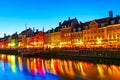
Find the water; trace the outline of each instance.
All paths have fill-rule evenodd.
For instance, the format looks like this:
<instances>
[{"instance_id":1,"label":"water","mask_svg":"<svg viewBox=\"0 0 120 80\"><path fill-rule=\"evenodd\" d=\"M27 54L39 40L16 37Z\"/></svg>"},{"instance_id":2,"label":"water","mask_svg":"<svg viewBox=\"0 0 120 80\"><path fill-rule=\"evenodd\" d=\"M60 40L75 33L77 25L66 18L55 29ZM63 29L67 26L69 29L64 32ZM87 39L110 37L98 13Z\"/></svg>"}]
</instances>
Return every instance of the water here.
<instances>
[{"instance_id":1,"label":"water","mask_svg":"<svg viewBox=\"0 0 120 80\"><path fill-rule=\"evenodd\" d=\"M107 62L104 60L103 63L100 59L99 61L90 59L87 61L86 62L86 57L84 61L65 60L57 59L51 59L33 58L22 58L18 56L10 55L0 54L0 80L120 80L120 65L118 64L114 64L110 63L112 61L107 60ZM118 61L114 61L116 62ZM119 60L118 62L119 64ZM108 62L108 64L105 63L107 63Z\"/></svg>"}]
</instances>

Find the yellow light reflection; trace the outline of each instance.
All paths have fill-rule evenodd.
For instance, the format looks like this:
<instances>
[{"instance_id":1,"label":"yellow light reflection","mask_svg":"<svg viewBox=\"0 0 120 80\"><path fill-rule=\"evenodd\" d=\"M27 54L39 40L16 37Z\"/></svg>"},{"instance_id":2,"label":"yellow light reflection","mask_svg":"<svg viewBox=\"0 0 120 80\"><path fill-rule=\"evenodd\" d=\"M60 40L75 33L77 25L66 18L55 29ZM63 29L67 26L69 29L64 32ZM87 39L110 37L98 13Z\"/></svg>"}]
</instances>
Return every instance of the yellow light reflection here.
<instances>
[{"instance_id":1,"label":"yellow light reflection","mask_svg":"<svg viewBox=\"0 0 120 80\"><path fill-rule=\"evenodd\" d=\"M55 68L54 65L54 61L55 60L51 59L51 65L52 73L55 74L56 74Z\"/></svg>"},{"instance_id":2,"label":"yellow light reflection","mask_svg":"<svg viewBox=\"0 0 120 80\"><path fill-rule=\"evenodd\" d=\"M85 76L86 76L86 73L85 73L83 68L84 66L83 67L82 62L80 62L79 65L81 72L82 75Z\"/></svg>"},{"instance_id":3,"label":"yellow light reflection","mask_svg":"<svg viewBox=\"0 0 120 80\"><path fill-rule=\"evenodd\" d=\"M15 56L13 55L11 55L11 63L12 71L15 72L16 72L16 67L15 60Z\"/></svg>"},{"instance_id":4,"label":"yellow light reflection","mask_svg":"<svg viewBox=\"0 0 120 80\"><path fill-rule=\"evenodd\" d=\"M28 57L27 59L27 68L30 73L30 63Z\"/></svg>"},{"instance_id":5,"label":"yellow light reflection","mask_svg":"<svg viewBox=\"0 0 120 80\"><path fill-rule=\"evenodd\" d=\"M61 74L62 72L63 76L65 73L62 66L62 61L59 61L59 65L58 68Z\"/></svg>"},{"instance_id":6,"label":"yellow light reflection","mask_svg":"<svg viewBox=\"0 0 120 80\"><path fill-rule=\"evenodd\" d=\"M23 69L22 65L22 61L21 57L18 57L18 62L20 71L24 70Z\"/></svg>"},{"instance_id":7,"label":"yellow light reflection","mask_svg":"<svg viewBox=\"0 0 120 80\"><path fill-rule=\"evenodd\" d=\"M104 71L101 65L98 64L97 67L99 74L100 77L102 78L106 77L104 75Z\"/></svg>"}]
</instances>

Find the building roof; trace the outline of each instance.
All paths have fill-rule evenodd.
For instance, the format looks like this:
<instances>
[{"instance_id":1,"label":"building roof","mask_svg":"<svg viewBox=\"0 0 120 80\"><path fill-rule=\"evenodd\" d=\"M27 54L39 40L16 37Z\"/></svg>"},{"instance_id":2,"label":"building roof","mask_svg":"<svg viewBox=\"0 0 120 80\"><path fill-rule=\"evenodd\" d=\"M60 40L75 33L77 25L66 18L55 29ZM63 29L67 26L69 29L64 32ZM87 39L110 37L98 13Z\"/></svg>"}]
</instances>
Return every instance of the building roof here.
<instances>
[{"instance_id":1,"label":"building roof","mask_svg":"<svg viewBox=\"0 0 120 80\"><path fill-rule=\"evenodd\" d=\"M26 34L28 31L33 31L31 30L33 29L29 28L25 30L20 33L22 35Z\"/></svg>"},{"instance_id":2,"label":"building roof","mask_svg":"<svg viewBox=\"0 0 120 80\"><path fill-rule=\"evenodd\" d=\"M70 26L73 21L78 19L75 19L77 18L71 19L69 17L69 20L65 20L61 25L62 26Z\"/></svg>"}]
</instances>

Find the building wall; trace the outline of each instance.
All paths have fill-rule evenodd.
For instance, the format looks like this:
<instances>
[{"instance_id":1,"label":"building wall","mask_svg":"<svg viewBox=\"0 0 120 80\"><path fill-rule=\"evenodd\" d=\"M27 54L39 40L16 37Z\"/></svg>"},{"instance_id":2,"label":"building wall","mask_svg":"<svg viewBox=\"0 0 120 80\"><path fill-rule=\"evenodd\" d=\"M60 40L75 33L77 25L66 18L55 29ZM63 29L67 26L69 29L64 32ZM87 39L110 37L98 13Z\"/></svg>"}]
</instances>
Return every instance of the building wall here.
<instances>
[{"instance_id":1,"label":"building wall","mask_svg":"<svg viewBox=\"0 0 120 80\"><path fill-rule=\"evenodd\" d=\"M27 45L27 39L26 35L19 35L18 38L18 46L21 48L25 48Z\"/></svg>"},{"instance_id":2,"label":"building wall","mask_svg":"<svg viewBox=\"0 0 120 80\"><path fill-rule=\"evenodd\" d=\"M48 34L44 34L44 48L50 48L51 46L51 34L50 33Z\"/></svg>"},{"instance_id":3,"label":"building wall","mask_svg":"<svg viewBox=\"0 0 120 80\"><path fill-rule=\"evenodd\" d=\"M66 28L63 27L60 32L61 38L61 46L64 47L71 47L71 35L72 27L71 26L69 27L64 27Z\"/></svg>"},{"instance_id":4,"label":"building wall","mask_svg":"<svg viewBox=\"0 0 120 80\"><path fill-rule=\"evenodd\" d=\"M72 46L75 47L82 47L83 45L83 39L82 32L72 32L71 35Z\"/></svg>"},{"instance_id":5,"label":"building wall","mask_svg":"<svg viewBox=\"0 0 120 80\"><path fill-rule=\"evenodd\" d=\"M105 27L98 27L98 23L94 21L92 21L89 25L89 29L85 30L83 30L83 39L84 43L86 46L87 47L95 47L102 46L100 47L105 46L107 45L105 44L107 40L107 31Z\"/></svg>"},{"instance_id":6,"label":"building wall","mask_svg":"<svg viewBox=\"0 0 120 80\"><path fill-rule=\"evenodd\" d=\"M108 42L109 45L107 46L112 47L120 47L120 24L116 24L114 25L110 25L106 27L107 30Z\"/></svg>"},{"instance_id":7,"label":"building wall","mask_svg":"<svg viewBox=\"0 0 120 80\"><path fill-rule=\"evenodd\" d=\"M56 47L60 47L60 43L61 39L60 36L60 32L55 32L51 33L51 45L53 48Z\"/></svg>"}]
</instances>

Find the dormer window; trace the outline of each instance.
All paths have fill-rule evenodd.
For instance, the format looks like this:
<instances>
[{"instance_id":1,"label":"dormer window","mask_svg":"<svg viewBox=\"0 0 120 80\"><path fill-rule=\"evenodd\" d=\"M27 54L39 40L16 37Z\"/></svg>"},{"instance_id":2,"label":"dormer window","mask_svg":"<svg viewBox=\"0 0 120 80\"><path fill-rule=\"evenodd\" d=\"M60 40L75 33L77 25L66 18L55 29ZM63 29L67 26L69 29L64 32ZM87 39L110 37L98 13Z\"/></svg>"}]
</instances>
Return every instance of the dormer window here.
<instances>
[{"instance_id":1,"label":"dormer window","mask_svg":"<svg viewBox=\"0 0 120 80\"><path fill-rule=\"evenodd\" d=\"M111 24L114 24L116 22L113 20L112 19Z\"/></svg>"},{"instance_id":2,"label":"dormer window","mask_svg":"<svg viewBox=\"0 0 120 80\"><path fill-rule=\"evenodd\" d=\"M102 22L101 27L104 27L106 25L103 23Z\"/></svg>"},{"instance_id":3,"label":"dormer window","mask_svg":"<svg viewBox=\"0 0 120 80\"><path fill-rule=\"evenodd\" d=\"M85 26L85 29L88 29L88 26Z\"/></svg>"},{"instance_id":4,"label":"dormer window","mask_svg":"<svg viewBox=\"0 0 120 80\"><path fill-rule=\"evenodd\" d=\"M120 23L120 18L118 22Z\"/></svg>"},{"instance_id":5,"label":"dormer window","mask_svg":"<svg viewBox=\"0 0 120 80\"><path fill-rule=\"evenodd\" d=\"M50 31L50 29L48 32L49 35Z\"/></svg>"},{"instance_id":6,"label":"dormer window","mask_svg":"<svg viewBox=\"0 0 120 80\"><path fill-rule=\"evenodd\" d=\"M78 32L82 31L81 30L80 26L78 29Z\"/></svg>"},{"instance_id":7,"label":"dormer window","mask_svg":"<svg viewBox=\"0 0 120 80\"><path fill-rule=\"evenodd\" d=\"M75 29L74 27L73 32L76 32L76 28Z\"/></svg>"}]
</instances>

